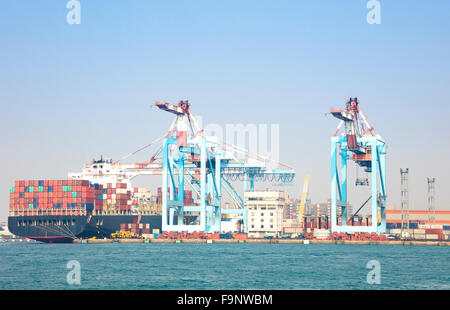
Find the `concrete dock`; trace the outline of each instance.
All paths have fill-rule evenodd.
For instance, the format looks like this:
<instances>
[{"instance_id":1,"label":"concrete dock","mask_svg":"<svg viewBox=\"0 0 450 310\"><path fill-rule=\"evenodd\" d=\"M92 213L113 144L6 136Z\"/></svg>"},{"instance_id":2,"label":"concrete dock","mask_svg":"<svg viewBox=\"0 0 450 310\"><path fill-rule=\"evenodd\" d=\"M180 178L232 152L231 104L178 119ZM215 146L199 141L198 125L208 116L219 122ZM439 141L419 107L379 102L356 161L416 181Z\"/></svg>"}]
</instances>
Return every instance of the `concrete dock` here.
<instances>
[{"instance_id":1,"label":"concrete dock","mask_svg":"<svg viewBox=\"0 0 450 310\"><path fill-rule=\"evenodd\" d=\"M342 244L365 245L402 245L425 246L450 246L450 241L398 241L400 240L392 241L369 241L335 240L312 240L290 239L243 239L245 240L237 239L113 239L91 239L83 240L77 239L72 242L78 244L84 243L91 244L122 243L126 243L130 244L137 243L189 243L213 243L217 244L232 243L264 244Z\"/></svg>"}]
</instances>

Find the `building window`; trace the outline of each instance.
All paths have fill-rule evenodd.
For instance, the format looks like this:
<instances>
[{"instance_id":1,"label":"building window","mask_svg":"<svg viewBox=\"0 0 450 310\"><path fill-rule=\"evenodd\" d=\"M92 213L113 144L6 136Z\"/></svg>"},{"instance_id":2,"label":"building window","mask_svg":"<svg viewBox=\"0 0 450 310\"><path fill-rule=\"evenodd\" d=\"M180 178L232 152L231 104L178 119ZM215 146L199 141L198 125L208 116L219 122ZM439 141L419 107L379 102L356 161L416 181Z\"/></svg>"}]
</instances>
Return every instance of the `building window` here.
<instances>
[{"instance_id":1,"label":"building window","mask_svg":"<svg viewBox=\"0 0 450 310\"><path fill-rule=\"evenodd\" d=\"M254 228L254 225L251 225L251 228Z\"/></svg>"},{"instance_id":2,"label":"building window","mask_svg":"<svg viewBox=\"0 0 450 310\"><path fill-rule=\"evenodd\" d=\"M264 225L261 225L261 228L264 228Z\"/></svg>"},{"instance_id":3,"label":"building window","mask_svg":"<svg viewBox=\"0 0 450 310\"><path fill-rule=\"evenodd\" d=\"M270 225L270 228L273 228L273 225Z\"/></svg>"}]
</instances>

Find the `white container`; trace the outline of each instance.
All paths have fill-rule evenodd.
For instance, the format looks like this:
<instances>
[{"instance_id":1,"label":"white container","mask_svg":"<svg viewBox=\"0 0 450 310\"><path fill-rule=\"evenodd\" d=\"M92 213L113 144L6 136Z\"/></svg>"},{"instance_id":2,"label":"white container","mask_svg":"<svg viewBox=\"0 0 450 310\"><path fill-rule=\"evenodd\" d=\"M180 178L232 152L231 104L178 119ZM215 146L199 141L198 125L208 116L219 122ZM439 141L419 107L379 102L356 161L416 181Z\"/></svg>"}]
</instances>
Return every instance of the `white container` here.
<instances>
[{"instance_id":1,"label":"white container","mask_svg":"<svg viewBox=\"0 0 450 310\"><path fill-rule=\"evenodd\" d=\"M427 234L426 236L426 240L437 240L439 239L439 235L437 234Z\"/></svg>"},{"instance_id":2,"label":"white container","mask_svg":"<svg viewBox=\"0 0 450 310\"><path fill-rule=\"evenodd\" d=\"M420 234L414 233L413 238L415 239L422 240L426 239L426 235L424 234Z\"/></svg>"},{"instance_id":3,"label":"white container","mask_svg":"<svg viewBox=\"0 0 450 310\"><path fill-rule=\"evenodd\" d=\"M152 234L143 234L142 236L146 239L154 239L154 235Z\"/></svg>"}]
</instances>

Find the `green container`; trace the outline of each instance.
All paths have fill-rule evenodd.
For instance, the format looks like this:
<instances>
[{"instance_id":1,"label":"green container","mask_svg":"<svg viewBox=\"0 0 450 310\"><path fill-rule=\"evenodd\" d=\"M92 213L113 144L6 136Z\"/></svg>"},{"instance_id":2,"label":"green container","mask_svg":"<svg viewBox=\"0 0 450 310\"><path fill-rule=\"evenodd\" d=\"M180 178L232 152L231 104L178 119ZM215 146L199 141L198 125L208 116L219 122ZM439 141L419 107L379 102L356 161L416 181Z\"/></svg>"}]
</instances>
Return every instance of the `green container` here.
<instances>
[{"instance_id":1,"label":"green container","mask_svg":"<svg viewBox=\"0 0 450 310\"><path fill-rule=\"evenodd\" d=\"M67 191L71 191L70 192L72 191L72 186L67 186Z\"/></svg>"},{"instance_id":2,"label":"green container","mask_svg":"<svg viewBox=\"0 0 450 310\"><path fill-rule=\"evenodd\" d=\"M34 205L33 204L29 204L29 209L33 209L34 207Z\"/></svg>"},{"instance_id":3,"label":"green container","mask_svg":"<svg viewBox=\"0 0 450 310\"><path fill-rule=\"evenodd\" d=\"M39 192L43 192L44 191L44 187L43 186L39 186Z\"/></svg>"},{"instance_id":4,"label":"green container","mask_svg":"<svg viewBox=\"0 0 450 310\"><path fill-rule=\"evenodd\" d=\"M63 192L66 192L67 190L67 186L63 186Z\"/></svg>"},{"instance_id":5,"label":"green container","mask_svg":"<svg viewBox=\"0 0 450 310\"><path fill-rule=\"evenodd\" d=\"M77 197L77 192L72 192L72 197L75 198Z\"/></svg>"},{"instance_id":6,"label":"green container","mask_svg":"<svg viewBox=\"0 0 450 310\"><path fill-rule=\"evenodd\" d=\"M13 186L10 190L10 193L15 193L15 189Z\"/></svg>"},{"instance_id":7,"label":"green container","mask_svg":"<svg viewBox=\"0 0 450 310\"><path fill-rule=\"evenodd\" d=\"M29 192L34 192L34 187L32 186L29 187Z\"/></svg>"}]
</instances>

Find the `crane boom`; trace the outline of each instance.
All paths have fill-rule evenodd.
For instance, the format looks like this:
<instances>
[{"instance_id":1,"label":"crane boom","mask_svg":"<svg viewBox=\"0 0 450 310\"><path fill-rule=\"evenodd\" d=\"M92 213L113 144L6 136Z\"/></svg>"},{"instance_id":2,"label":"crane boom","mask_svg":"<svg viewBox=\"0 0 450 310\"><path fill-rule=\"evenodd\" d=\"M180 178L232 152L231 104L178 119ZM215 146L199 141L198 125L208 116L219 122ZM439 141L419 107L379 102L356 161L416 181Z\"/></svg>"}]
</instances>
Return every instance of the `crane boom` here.
<instances>
[{"instance_id":1,"label":"crane boom","mask_svg":"<svg viewBox=\"0 0 450 310\"><path fill-rule=\"evenodd\" d=\"M304 215L304 211L306 203L306 201L308 193L309 186L309 182L310 174L306 175L304 183L303 190L300 203L299 214L299 220L303 220L302 219Z\"/></svg>"}]
</instances>

